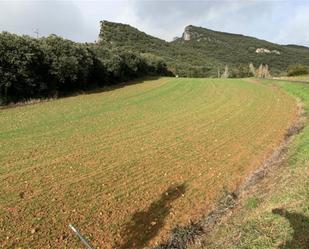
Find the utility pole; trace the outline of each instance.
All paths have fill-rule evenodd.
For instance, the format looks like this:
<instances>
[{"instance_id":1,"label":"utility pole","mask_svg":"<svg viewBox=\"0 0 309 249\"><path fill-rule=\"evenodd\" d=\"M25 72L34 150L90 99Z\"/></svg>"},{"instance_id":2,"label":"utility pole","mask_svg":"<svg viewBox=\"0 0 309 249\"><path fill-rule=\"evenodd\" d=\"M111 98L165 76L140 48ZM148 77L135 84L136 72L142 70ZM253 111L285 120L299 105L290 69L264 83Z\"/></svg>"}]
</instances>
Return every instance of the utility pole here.
<instances>
[{"instance_id":1,"label":"utility pole","mask_svg":"<svg viewBox=\"0 0 309 249\"><path fill-rule=\"evenodd\" d=\"M36 37L38 40L39 36L39 29L38 28L34 30L35 35L36 33Z\"/></svg>"}]
</instances>

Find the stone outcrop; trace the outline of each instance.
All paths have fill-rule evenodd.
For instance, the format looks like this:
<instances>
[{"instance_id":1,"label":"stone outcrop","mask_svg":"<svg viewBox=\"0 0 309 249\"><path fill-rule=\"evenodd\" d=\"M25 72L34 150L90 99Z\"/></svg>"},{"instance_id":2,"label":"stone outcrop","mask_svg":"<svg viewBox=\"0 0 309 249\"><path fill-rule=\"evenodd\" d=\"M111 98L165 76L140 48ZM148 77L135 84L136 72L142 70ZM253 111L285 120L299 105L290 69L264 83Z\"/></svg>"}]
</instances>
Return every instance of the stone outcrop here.
<instances>
[{"instance_id":1,"label":"stone outcrop","mask_svg":"<svg viewBox=\"0 0 309 249\"><path fill-rule=\"evenodd\" d=\"M189 27L186 27L184 32L183 35L183 40L187 41L191 40L191 36L190 29Z\"/></svg>"},{"instance_id":2,"label":"stone outcrop","mask_svg":"<svg viewBox=\"0 0 309 249\"><path fill-rule=\"evenodd\" d=\"M211 43L221 43L223 42L219 40L214 37L213 35L209 34L205 35L205 33L201 33L196 31L194 28L195 27L190 25L186 27L185 28L185 29L182 36L182 40L185 41L189 41L193 40L199 42L203 41ZM209 30L209 33L214 32ZM205 28L204 30L206 30Z\"/></svg>"},{"instance_id":3,"label":"stone outcrop","mask_svg":"<svg viewBox=\"0 0 309 249\"><path fill-rule=\"evenodd\" d=\"M281 53L277 50L271 50L264 48L257 48L255 52L258 54L275 54L280 55Z\"/></svg>"}]
</instances>

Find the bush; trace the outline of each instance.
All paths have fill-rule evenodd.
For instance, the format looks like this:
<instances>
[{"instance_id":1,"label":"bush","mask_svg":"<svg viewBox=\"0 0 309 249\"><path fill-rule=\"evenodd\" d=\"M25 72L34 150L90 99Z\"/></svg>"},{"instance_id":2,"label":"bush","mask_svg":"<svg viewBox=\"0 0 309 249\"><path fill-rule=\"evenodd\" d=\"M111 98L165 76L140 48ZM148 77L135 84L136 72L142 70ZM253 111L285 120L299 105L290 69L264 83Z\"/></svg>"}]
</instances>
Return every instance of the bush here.
<instances>
[{"instance_id":1,"label":"bush","mask_svg":"<svg viewBox=\"0 0 309 249\"><path fill-rule=\"evenodd\" d=\"M142 55L128 51L117 51L109 49L100 44L83 44L64 39L56 35L52 35L39 39L32 38L28 36L20 36L3 31L0 35L0 104L5 104L9 102L23 101L32 98L42 98L61 95L81 90L87 90L92 88L120 82L147 75L167 75L168 71L166 65L163 60L149 55Z\"/></svg>"},{"instance_id":2,"label":"bush","mask_svg":"<svg viewBox=\"0 0 309 249\"><path fill-rule=\"evenodd\" d=\"M82 90L86 90L91 83L89 81L94 70L95 59L95 55L91 51L91 50L84 45L73 42L54 35L41 39L41 45L43 50L45 54L45 59L47 60L49 67L49 80L52 85L50 87L51 90L56 90L62 92L70 92L81 89Z\"/></svg>"},{"instance_id":3,"label":"bush","mask_svg":"<svg viewBox=\"0 0 309 249\"><path fill-rule=\"evenodd\" d=\"M234 68L232 68L230 75L231 78L241 78L252 77L254 76L252 72L247 64L241 64Z\"/></svg>"},{"instance_id":4,"label":"bush","mask_svg":"<svg viewBox=\"0 0 309 249\"><path fill-rule=\"evenodd\" d=\"M47 82L46 75L48 75L48 65L46 62L44 53L38 40L25 36L19 36L5 32L0 34L0 97L3 102L15 101L32 97L38 97L46 94L47 87Z\"/></svg>"},{"instance_id":5,"label":"bush","mask_svg":"<svg viewBox=\"0 0 309 249\"><path fill-rule=\"evenodd\" d=\"M293 76L304 75L309 74L309 68L308 66L300 65L295 65L288 68L288 76Z\"/></svg>"}]
</instances>

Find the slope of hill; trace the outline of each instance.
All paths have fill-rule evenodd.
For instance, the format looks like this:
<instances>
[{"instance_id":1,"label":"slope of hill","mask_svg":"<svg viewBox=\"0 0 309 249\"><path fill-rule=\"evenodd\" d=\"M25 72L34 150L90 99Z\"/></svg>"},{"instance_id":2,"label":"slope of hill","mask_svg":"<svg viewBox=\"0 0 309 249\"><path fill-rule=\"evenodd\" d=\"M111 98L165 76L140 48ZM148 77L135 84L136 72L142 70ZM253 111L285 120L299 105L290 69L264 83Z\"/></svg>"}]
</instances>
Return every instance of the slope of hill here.
<instances>
[{"instance_id":1,"label":"slope of hill","mask_svg":"<svg viewBox=\"0 0 309 249\"><path fill-rule=\"evenodd\" d=\"M99 42L102 46L119 51L119 50L130 51L146 54L152 54L163 58L173 72L182 76L210 76L213 72L213 65L220 65L221 63L213 58L200 56L198 51L193 47L186 47L179 43L171 43L149 35L134 28L129 25L103 21L101 24L101 28L99 38Z\"/></svg>"},{"instance_id":2,"label":"slope of hill","mask_svg":"<svg viewBox=\"0 0 309 249\"><path fill-rule=\"evenodd\" d=\"M251 62L256 66L264 63L269 65L273 74L279 74L287 70L288 66L295 64L309 64L309 48L295 45L279 45L255 38L242 35L215 31L190 25L186 27L182 37L176 39L172 42L167 42L149 35L134 28L128 25L103 21L101 23L100 42L117 49L130 50L141 53L150 53L164 58L168 65L173 69L176 74L183 76L216 76L218 72L218 68L221 72L226 64L232 69L238 69L240 65L247 65Z\"/></svg>"}]
</instances>

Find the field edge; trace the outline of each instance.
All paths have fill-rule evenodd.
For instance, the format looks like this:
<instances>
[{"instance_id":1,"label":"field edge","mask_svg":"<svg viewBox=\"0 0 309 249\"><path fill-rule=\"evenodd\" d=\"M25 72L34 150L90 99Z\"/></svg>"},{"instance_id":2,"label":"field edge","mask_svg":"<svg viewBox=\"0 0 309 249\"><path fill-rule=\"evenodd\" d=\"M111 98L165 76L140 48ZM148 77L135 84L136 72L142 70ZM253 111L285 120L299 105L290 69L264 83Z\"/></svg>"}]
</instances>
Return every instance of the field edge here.
<instances>
[{"instance_id":1,"label":"field edge","mask_svg":"<svg viewBox=\"0 0 309 249\"><path fill-rule=\"evenodd\" d=\"M309 184L307 180L309 175L309 167L308 156L309 147L308 143L309 131L308 119L309 115L309 85L283 81L268 81L264 84L275 84L285 91L288 95L293 96L297 101L301 101L302 107L302 112L299 121L302 125L298 126L284 150L283 158L275 164L267 174L261 178L259 182L254 185L239 198L236 205L229 209L207 234L204 234L190 244L188 248L193 249L220 248L295 248L303 249L309 248L309 198Z\"/></svg>"},{"instance_id":2,"label":"field edge","mask_svg":"<svg viewBox=\"0 0 309 249\"><path fill-rule=\"evenodd\" d=\"M244 181L234 190L230 192L227 188L223 188L221 192L221 196L218 198L214 208L206 215L196 222L192 222L184 227L176 226L172 231L168 240L152 248L155 249L162 249L185 248L196 249L217 248L221 248L214 244L212 240L226 240L223 236L216 237L218 231L224 223L231 219L245 203L249 201L253 198L257 188L262 184L265 179L268 180L275 171L287 164L290 157L290 149L294 144L296 139L307 125L307 118L305 108L305 103L296 95L284 89L281 85L280 88L286 94L293 97L297 104L297 118L286 131L284 140L273 152L266 160L264 160L258 168L246 177ZM278 82L269 80L267 83L255 79L254 83L278 86ZM232 248L231 245L225 244L222 248ZM285 84L288 82L281 79L281 83ZM206 238L210 235L212 239Z\"/></svg>"}]
</instances>

